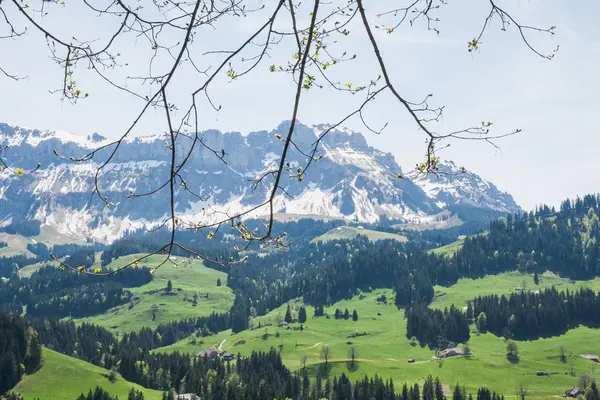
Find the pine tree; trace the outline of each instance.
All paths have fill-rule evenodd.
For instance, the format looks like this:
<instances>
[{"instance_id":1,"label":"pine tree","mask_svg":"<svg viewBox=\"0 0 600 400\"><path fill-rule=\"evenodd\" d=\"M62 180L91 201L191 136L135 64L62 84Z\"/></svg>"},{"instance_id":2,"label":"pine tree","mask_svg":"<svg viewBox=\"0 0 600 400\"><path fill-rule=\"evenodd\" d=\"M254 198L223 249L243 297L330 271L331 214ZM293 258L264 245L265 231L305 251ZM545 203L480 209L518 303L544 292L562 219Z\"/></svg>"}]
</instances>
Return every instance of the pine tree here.
<instances>
[{"instance_id":1,"label":"pine tree","mask_svg":"<svg viewBox=\"0 0 600 400\"><path fill-rule=\"evenodd\" d=\"M324 311L323 306L315 306L314 313L314 317L324 316Z\"/></svg>"},{"instance_id":2,"label":"pine tree","mask_svg":"<svg viewBox=\"0 0 600 400\"><path fill-rule=\"evenodd\" d=\"M416 382L415 384L411 389L409 395L410 400L420 400L420 393L419 386Z\"/></svg>"},{"instance_id":3,"label":"pine tree","mask_svg":"<svg viewBox=\"0 0 600 400\"><path fill-rule=\"evenodd\" d=\"M168 280L168 281L167 285L166 290L169 294L172 290L173 289L171 280Z\"/></svg>"},{"instance_id":4,"label":"pine tree","mask_svg":"<svg viewBox=\"0 0 600 400\"><path fill-rule=\"evenodd\" d=\"M346 308L344 312L343 317L346 320L348 320L350 316L348 309Z\"/></svg>"},{"instance_id":5,"label":"pine tree","mask_svg":"<svg viewBox=\"0 0 600 400\"><path fill-rule=\"evenodd\" d=\"M401 399L404 400L409 400L409 395L408 388L406 383L404 383L402 390Z\"/></svg>"},{"instance_id":6,"label":"pine tree","mask_svg":"<svg viewBox=\"0 0 600 400\"><path fill-rule=\"evenodd\" d=\"M303 306L301 306L301 307L298 314L298 322L301 323L305 323L307 319L306 310L307 309Z\"/></svg>"},{"instance_id":7,"label":"pine tree","mask_svg":"<svg viewBox=\"0 0 600 400\"><path fill-rule=\"evenodd\" d=\"M435 382L435 389L434 387L435 399L438 400L443 400L445 399L443 391L443 387L440 380L439 381L439 377L436 377Z\"/></svg>"},{"instance_id":8,"label":"pine tree","mask_svg":"<svg viewBox=\"0 0 600 400\"><path fill-rule=\"evenodd\" d=\"M336 308L335 313L334 315L335 319L340 319L342 314L340 310L338 309L337 310Z\"/></svg>"},{"instance_id":9,"label":"pine tree","mask_svg":"<svg viewBox=\"0 0 600 400\"><path fill-rule=\"evenodd\" d=\"M474 316L473 308L472 303L473 302L469 301L467 303L467 312L466 314L469 321L472 321Z\"/></svg>"},{"instance_id":10,"label":"pine tree","mask_svg":"<svg viewBox=\"0 0 600 400\"><path fill-rule=\"evenodd\" d=\"M537 271L535 271L534 274L534 278L533 278L535 285L539 285L539 279Z\"/></svg>"},{"instance_id":11,"label":"pine tree","mask_svg":"<svg viewBox=\"0 0 600 400\"><path fill-rule=\"evenodd\" d=\"M236 333L248 329L249 324L248 320L249 314L246 301L242 296L236 294L236 298L234 299L234 303L230 311L230 323L232 328L232 332Z\"/></svg>"},{"instance_id":12,"label":"pine tree","mask_svg":"<svg viewBox=\"0 0 600 400\"><path fill-rule=\"evenodd\" d=\"M453 392L452 400L465 400L464 392L462 390L458 384L457 384Z\"/></svg>"},{"instance_id":13,"label":"pine tree","mask_svg":"<svg viewBox=\"0 0 600 400\"><path fill-rule=\"evenodd\" d=\"M600 400L600 394L596 384L593 380L589 391L587 395L587 399L585 400Z\"/></svg>"},{"instance_id":14,"label":"pine tree","mask_svg":"<svg viewBox=\"0 0 600 400\"><path fill-rule=\"evenodd\" d=\"M423 385L423 390L422 392L423 400L434 400L434 386L433 379L431 375L429 375L426 379Z\"/></svg>"},{"instance_id":15,"label":"pine tree","mask_svg":"<svg viewBox=\"0 0 600 400\"><path fill-rule=\"evenodd\" d=\"M27 350L27 354L24 360L25 371L29 374L35 371L40 366L41 360L41 344L37 332L33 331L31 335L29 346Z\"/></svg>"},{"instance_id":16,"label":"pine tree","mask_svg":"<svg viewBox=\"0 0 600 400\"><path fill-rule=\"evenodd\" d=\"M218 278L217 281L217 286L222 286L222 284L220 278Z\"/></svg>"},{"instance_id":17,"label":"pine tree","mask_svg":"<svg viewBox=\"0 0 600 400\"><path fill-rule=\"evenodd\" d=\"M487 318L485 314L486 313L481 312L478 317L477 319L477 323L476 324L479 331L484 332L486 331L487 327Z\"/></svg>"},{"instance_id":18,"label":"pine tree","mask_svg":"<svg viewBox=\"0 0 600 400\"><path fill-rule=\"evenodd\" d=\"M291 307L288 303L288 305L284 320L285 320L286 323L291 323L293 320L291 311Z\"/></svg>"},{"instance_id":19,"label":"pine tree","mask_svg":"<svg viewBox=\"0 0 600 400\"><path fill-rule=\"evenodd\" d=\"M353 311L352 319L353 321L357 321L358 319L358 314L356 310Z\"/></svg>"}]
</instances>

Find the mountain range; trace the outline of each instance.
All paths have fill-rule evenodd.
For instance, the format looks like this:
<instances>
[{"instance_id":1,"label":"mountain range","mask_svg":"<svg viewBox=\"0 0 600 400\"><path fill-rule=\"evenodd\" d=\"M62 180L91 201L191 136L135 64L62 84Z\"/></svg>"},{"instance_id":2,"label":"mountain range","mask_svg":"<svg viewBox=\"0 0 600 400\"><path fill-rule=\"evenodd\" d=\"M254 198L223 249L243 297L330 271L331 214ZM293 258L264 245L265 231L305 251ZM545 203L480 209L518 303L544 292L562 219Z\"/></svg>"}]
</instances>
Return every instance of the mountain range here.
<instances>
[{"instance_id":1,"label":"mountain range","mask_svg":"<svg viewBox=\"0 0 600 400\"><path fill-rule=\"evenodd\" d=\"M90 162L79 163L57 157L54 152L67 156L79 157L109 142L97 132L86 137L62 131L31 129L0 123L0 148L6 147L0 154L14 168L34 169L39 162L40 166L34 173L18 176L8 170L0 171L0 228L16 220L37 220L61 233L75 237L109 243L131 230L158 225L169 212L169 193L166 189L150 196L128 199L127 194L147 192L163 184L170 174L170 152L165 145L165 137L160 135L133 138L123 141L119 150L100 176L100 187L108 199L119 204L110 208L93 196L95 169L107 158L109 149L100 150ZM302 180L285 175L279 185L286 190L276 196L275 209L279 217L341 218L356 222L375 222L384 217L399 222L427 221L442 213L453 213L458 209L497 212L516 212L521 210L510 195L474 173L460 168L451 161L443 162L437 175L397 177L403 171L392 155L369 146L361 133L342 128L331 131L323 140L320 149L321 159L310 167ZM205 202L185 190L177 190L175 209L185 218L203 218L202 209L208 207L233 214L249 208L264 201L269 191L268 180L254 189L250 182L278 165L283 144L275 134L289 130L290 121L285 121L273 130L246 134L209 130L199 134L208 147L225 151L226 164L205 147L197 146L181 173L188 187L201 197L210 197ZM295 145L308 150L319 134L330 126L326 125L307 126L297 122L294 134ZM295 148L291 148L286 159L292 169L305 165L307 157ZM182 157L192 141L181 135L176 150ZM265 215L264 209L256 211L255 216Z\"/></svg>"}]
</instances>

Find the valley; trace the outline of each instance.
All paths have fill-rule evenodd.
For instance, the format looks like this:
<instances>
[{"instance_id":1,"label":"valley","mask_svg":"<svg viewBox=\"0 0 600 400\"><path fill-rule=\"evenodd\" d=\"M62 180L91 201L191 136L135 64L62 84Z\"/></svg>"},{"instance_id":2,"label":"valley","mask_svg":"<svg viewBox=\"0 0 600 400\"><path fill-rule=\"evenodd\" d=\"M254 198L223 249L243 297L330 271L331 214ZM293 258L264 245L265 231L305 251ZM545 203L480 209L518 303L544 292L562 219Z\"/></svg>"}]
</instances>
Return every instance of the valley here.
<instances>
[{"instance_id":1,"label":"valley","mask_svg":"<svg viewBox=\"0 0 600 400\"><path fill-rule=\"evenodd\" d=\"M579 375L592 373L595 364L578 356L580 354L600 352L597 330L584 327L573 329L561 336L531 341L518 341L519 360L516 364L507 359L505 339L489 333L475 334L475 325L471 326L472 334L468 344L472 353L469 357L453 357L439 361L431 360L437 352L411 342L406 336L406 322L403 309L397 309L393 302L385 304L375 300L384 293L389 300L394 298L391 290L375 290L345 301L337 302L324 310L331 317L336 308L358 311L358 321L313 316L315 308L307 306L308 319L302 331L297 330L299 323L281 326L276 321L283 321L287 305L275 309L266 316L255 318L253 325L269 325L233 334L227 331L201 339L193 336L166 347L153 350L157 352L180 352L196 354L201 350L212 347L216 348L224 341L223 350L246 355L257 349L266 350L272 347L278 349L285 364L295 371L304 372L303 362L306 355L306 369L312 377L331 377L345 373L353 379L376 375L402 382L422 383L429 373L437 376L452 387L458 382L470 391L485 385L512 398L519 383L527 386L531 398L549 399L559 396L564 390L577 384ZM439 288L430 307L443 308L451 304L460 305L466 304L466 300L480 294L507 294L525 280L533 284L531 276L511 273L474 280L465 280L448 288ZM566 284L555 278L545 278L538 287L550 287L558 284L561 290L572 290L584 285L599 291L600 281ZM330 347L331 357L327 366L320 354L324 346ZM354 366L348 354L350 348L356 348L358 354ZM568 360L564 363L559 358L561 346L566 349ZM536 376L537 371L550 372L552 376ZM296 301L289 304L297 310L303 302ZM575 368L576 376L570 375L571 367ZM368 333L362 337L354 335Z\"/></svg>"},{"instance_id":2,"label":"valley","mask_svg":"<svg viewBox=\"0 0 600 400\"><path fill-rule=\"evenodd\" d=\"M600 54L600 2L393 0L186 0L142 1L0 0L0 400L600 400L600 188L597 128Z\"/></svg>"},{"instance_id":3,"label":"valley","mask_svg":"<svg viewBox=\"0 0 600 400\"><path fill-rule=\"evenodd\" d=\"M491 183L449 161L440 165L440 177L397 178L400 168L391 156L368 146L362 134L338 129L325 143L325 162L294 191L295 198L278 199L271 233L281 241L272 243L247 240L266 226L264 219L249 217L214 229L177 227L178 246L144 257L169 241L169 230L146 231L164 216L165 199L145 198L137 205L115 206L113 214L83 204L90 191L90 170L67 163L38 170L22 179L27 190L2 192L0 216L5 232L0 234L0 318L10 344L1 351L2 392L22 395L22 400L73 399L99 386L118 398L179 400L175 395L196 393L203 399L348 399L347 390L389 393L377 399L412 400L433 400L425 391L436 378L437 399L466 400L471 393L479 400L508 399L555 399L577 385L592 397L596 363L580 355L599 355L600 297L600 195L590 195L563 202L559 210L543 205L524 213L509 194L500 191ZM211 132L211 140L231 141L236 154L245 154L248 141L262 140L259 161L242 158L210 174L199 172L211 186L223 179L249 178L272 167L277 139L265 130L243 139L236 133ZM146 190L159 181L136 181L141 176L164 172L165 160L155 160L157 137L123 142L138 158L111 166L111 179L128 184L112 188L113 194L121 194L129 184ZM57 143L83 152L97 144L48 130L41 136L23 128L2 125L0 133L14 142L13 153L26 158ZM215 196L213 205L238 210L257 204L267 191L248 192L235 184ZM187 219L209 213L186 197L172 207ZM1 211L42 193L47 195L22 215ZM299 125L299 137L309 141L323 127ZM186 248L203 255L192 259ZM295 154L291 165L297 166L300 155ZM57 193L54 185L71 188ZM115 275L110 272L133 264ZM190 162L201 164L203 156ZM129 393L132 387L143 394Z\"/></svg>"}]
</instances>

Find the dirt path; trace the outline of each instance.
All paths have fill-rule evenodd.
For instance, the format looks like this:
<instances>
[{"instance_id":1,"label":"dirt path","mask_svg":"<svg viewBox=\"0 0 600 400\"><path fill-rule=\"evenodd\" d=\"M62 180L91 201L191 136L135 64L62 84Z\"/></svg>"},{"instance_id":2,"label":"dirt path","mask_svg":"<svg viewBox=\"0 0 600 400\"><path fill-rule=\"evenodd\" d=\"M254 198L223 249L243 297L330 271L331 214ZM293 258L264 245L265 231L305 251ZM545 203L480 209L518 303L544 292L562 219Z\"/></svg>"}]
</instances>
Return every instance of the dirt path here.
<instances>
[{"instance_id":1,"label":"dirt path","mask_svg":"<svg viewBox=\"0 0 600 400\"><path fill-rule=\"evenodd\" d=\"M314 348L321 344L325 343L323 342L318 342L313 345L312 346L300 349L301 350L306 350Z\"/></svg>"},{"instance_id":2,"label":"dirt path","mask_svg":"<svg viewBox=\"0 0 600 400\"><path fill-rule=\"evenodd\" d=\"M222 352L223 351L222 346L226 341L228 339L223 339L223 341L219 344L218 348L219 352Z\"/></svg>"}]
</instances>

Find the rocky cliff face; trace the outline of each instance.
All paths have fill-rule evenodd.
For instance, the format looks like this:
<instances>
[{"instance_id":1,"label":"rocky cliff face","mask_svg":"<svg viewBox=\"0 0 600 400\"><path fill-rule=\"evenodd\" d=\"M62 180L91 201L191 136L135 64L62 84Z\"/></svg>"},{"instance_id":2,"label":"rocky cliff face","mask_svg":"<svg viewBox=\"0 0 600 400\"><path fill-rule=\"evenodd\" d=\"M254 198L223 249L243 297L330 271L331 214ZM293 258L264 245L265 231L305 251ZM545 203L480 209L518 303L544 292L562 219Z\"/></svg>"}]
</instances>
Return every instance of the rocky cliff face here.
<instances>
[{"instance_id":1,"label":"rocky cliff face","mask_svg":"<svg viewBox=\"0 0 600 400\"><path fill-rule=\"evenodd\" d=\"M451 208L455 206L468 206L502 212L513 212L521 210L510 194L501 191L492 183L485 180L475 173L466 170L456 165L452 160L441 163L437 174L420 175L409 174L409 178L424 191L428 198L434 201L439 208Z\"/></svg>"},{"instance_id":2,"label":"rocky cliff face","mask_svg":"<svg viewBox=\"0 0 600 400\"><path fill-rule=\"evenodd\" d=\"M168 179L170 153L165 146L165 138L160 136L142 137L124 141L115 157L100 176L100 186L105 196L120 205L108 209L93 195L95 167L108 156L107 150L100 151L92 161L83 164L57 158L53 152L64 155L78 157L108 142L96 132L86 138L60 131L43 131L0 124L0 146L10 146L1 153L12 165L28 169L41 165L35 173L17 177L7 171L0 171L0 225L15 219L37 219L65 234L109 242L123 235L126 231L158 223L169 211L169 195L167 189L151 196L132 199L124 198L129 192L143 193L158 187ZM459 203L492 210L515 211L519 209L510 195L501 192L492 184L471 173L446 175L441 178L398 179L397 174L402 171L393 156L370 147L361 133L340 129L331 132L322 143L321 153L325 156L311 167L302 181L285 176L280 184L290 196L281 193L276 200L277 213L342 218L363 222L374 222L384 215L392 219L404 219L435 214L452 205ZM225 150L227 165L199 145L182 171L182 175L190 189L202 197L210 197L206 203L182 189L177 192L176 210L189 217L200 218L202 208L209 207L234 213L265 201L269 188L268 184L252 189L250 181L278 165L282 144L274 135L289 128L289 122L284 122L274 130L243 134L206 131L201 135L211 148ZM300 148L308 148L327 125L309 126L298 124L293 138ZM292 168L305 165L306 157L293 148L286 159ZM181 136L177 153L183 156L191 141ZM443 166L454 171L455 166L450 163Z\"/></svg>"}]
</instances>

